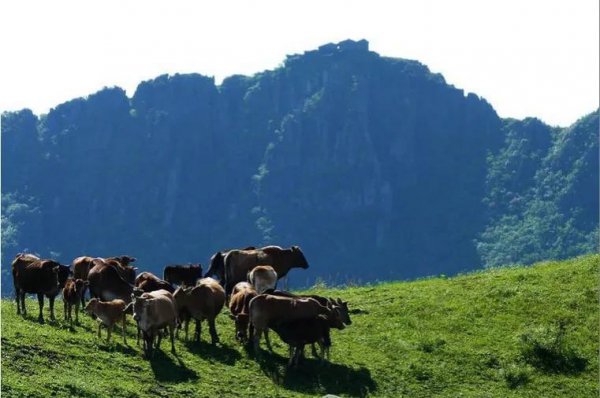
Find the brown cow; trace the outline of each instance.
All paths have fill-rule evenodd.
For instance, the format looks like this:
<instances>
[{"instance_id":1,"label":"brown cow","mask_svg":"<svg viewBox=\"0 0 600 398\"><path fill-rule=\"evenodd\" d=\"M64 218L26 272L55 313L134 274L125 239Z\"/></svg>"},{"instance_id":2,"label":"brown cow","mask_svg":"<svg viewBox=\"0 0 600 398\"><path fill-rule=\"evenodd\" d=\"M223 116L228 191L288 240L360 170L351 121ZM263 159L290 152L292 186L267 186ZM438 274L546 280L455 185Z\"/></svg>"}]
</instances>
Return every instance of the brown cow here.
<instances>
[{"instance_id":1,"label":"brown cow","mask_svg":"<svg viewBox=\"0 0 600 398\"><path fill-rule=\"evenodd\" d=\"M316 300L309 298L298 298L277 296L266 294L261 294L252 299L249 306L250 310L250 336L253 340L255 350L258 354L259 343L261 334L264 332L268 349L272 351L268 336L268 326L280 322L287 322L299 319L308 318L313 318L319 315L325 315L329 318L332 312L331 309L321 305Z\"/></svg>"},{"instance_id":2,"label":"brown cow","mask_svg":"<svg viewBox=\"0 0 600 398\"><path fill-rule=\"evenodd\" d=\"M134 285L140 289L144 292L149 292L158 290L163 289L173 293L175 289L173 287L169 282L160 279L152 273L148 272L142 272L136 277Z\"/></svg>"},{"instance_id":3,"label":"brown cow","mask_svg":"<svg viewBox=\"0 0 600 398\"><path fill-rule=\"evenodd\" d=\"M72 315L72 307L75 306L75 313L76 323L79 324L78 316L80 304L82 301L82 297L85 291L85 289L88 283L86 280L69 278L65 284L63 291L64 313L65 320L69 320L72 326L73 322Z\"/></svg>"},{"instance_id":4,"label":"brown cow","mask_svg":"<svg viewBox=\"0 0 600 398\"><path fill-rule=\"evenodd\" d=\"M107 343L111 342L110 341L112 329L115 323L122 321L123 340L126 345L126 316L125 309L127 304L123 300L117 299L111 301L103 302L93 297L88 303L85 309L90 315L95 315L98 320L98 338L101 339L101 326L106 325L108 333L107 338Z\"/></svg>"},{"instance_id":5,"label":"brown cow","mask_svg":"<svg viewBox=\"0 0 600 398\"><path fill-rule=\"evenodd\" d=\"M256 297L257 293L253 286L246 282L240 282L234 286L230 300L229 307L231 314L231 318L235 321L236 335L236 339L242 343L247 341L249 321L249 303L252 298Z\"/></svg>"},{"instance_id":6,"label":"brown cow","mask_svg":"<svg viewBox=\"0 0 600 398\"><path fill-rule=\"evenodd\" d=\"M147 358L152 357L156 337L157 341L156 348L160 348L161 336L161 330L165 328L169 329L171 344L171 351L175 354L174 337L174 332L177 322L177 314L174 296L169 292L163 289L147 293L144 293L139 296L132 296L133 316L139 327L142 331L144 340L144 351Z\"/></svg>"},{"instance_id":7,"label":"brown cow","mask_svg":"<svg viewBox=\"0 0 600 398\"><path fill-rule=\"evenodd\" d=\"M81 256L76 258L72 261L73 273L73 279L81 279L87 282L89 272L91 268L94 257L86 256ZM87 290L87 283L84 287L84 291L81 295L81 303L82 307L85 307L85 294Z\"/></svg>"},{"instance_id":8,"label":"brown cow","mask_svg":"<svg viewBox=\"0 0 600 398\"><path fill-rule=\"evenodd\" d=\"M43 260L31 254L18 254L12 262L12 268L13 282L15 289L17 305L17 314L21 314L26 315L25 296L28 293L37 294L39 307L39 315L38 319L40 323L44 323L43 312L44 296L48 297L50 309L50 319L55 321L54 310L54 302L56 297L64 286L71 272L69 266L64 266L53 260Z\"/></svg>"},{"instance_id":9,"label":"brown cow","mask_svg":"<svg viewBox=\"0 0 600 398\"><path fill-rule=\"evenodd\" d=\"M104 301L110 301L114 299L120 299L128 303L131 301L131 295L134 289L135 276L135 272L137 268L122 264L114 259L107 259L95 258L92 263L92 267L89 272L88 277L90 293L91 295Z\"/></svg>"},{"instance_id":10,"label":"brown cow","mask_svg":"<svg viewBox=\"0 0 600 398\"><path fill-rule=\"evenodd\" d=\"M219 251L212 256L210 262L210 266L206 273L203 277L207 277L218 276L219 280L222 285L224 284L225 274L225 264L224 260L227 254L233 250L237 249L229 249L227 250ZM254 250L257 248L253 246L249 246L240 250Z\"/></svg>"},{"instance_id":11,"label":"brown cow","mask_svg":"<svg viewBox=\"0 0 600 398\"><path fill-rule=\"evenodd\" d=\"M188 319L184 319L185 335L186 341L188 336L189 318L193 318L196 320L196 328L194 338L195 341L199 342L201 333L201 323L205 318L209 325L209 329L211 337L211 344L217 344L219 340L216 330L215 323L215 319L223 307L225 302L225 294L224 290L217 281L211 278L204 278L198 281L196 287L190 288L185 288L181 287L176 290L174 295L178 312L178 314L183 313L190 314Z\"/></svg>"},{"instance_id":12,"label":"brown cow","mask_svg":"<svg viewBox=\"0 0 600 398\"><path fill-rule=\"evenodd\" d=\"M330 316L320 315L310 318L306 318L285 322L274 322L269 324L269 327L275 331L285 343L290 346L290 359L288 365L298 365L300 359L303 357L305 345L318 343L321 348L321 361L325 358L326 352L328 358L329 348L331 345L330 328L345 329L339 309L334 309Z\"/></svg>"},{"instance_id":13,"label":"brown cow","mask_svg":"<svg viewBox=\"0 0 600 398\"><path fill-rule=\"evenodd\" d=\"M277 274L273 268L273 267L266 265L260 265L253 268L248 274L248 280L254 287L259 294L263 293L267 290L275 289L277 282Z\"/></svg>"},{"instance_id":14,"label":"brown cow","mask_svg":"<svg viewBox=\"0 0 600 398\"><path fill-rule=\"evenodd\" d=\"M178 285L195 286L198 279L202 278L202 264L191 264L187 266L179 265L169 265L164 268L163 275L163 279L173 285L177 284Z\"/></svg>"},{"instance_id":15,"label":"brown cow","mask_svg":"<svg viewBox=\"0 0 600 398\"><path fill-rule=\"evenodd\" d=\"M307 269L309 266L303 253L298 246L293 246L287 250L277 246L268 246L260 249L250 250L231 250L225 257L225 290L229 294L234 285L241 281L246 280L248 272L258 265L271 265L280 279L286 276L290 269L296 267Z\"/></svg>"},{"instance_id":16,"label":"brown cow","mask_svg":"<svg viewBox=\"0 0 600 398\"><path fill-rule=\"evenodd\" d=\"M73 275L75 279L82 279L87 281L88 279L89 272L93 266L93 262L97 258L87 256L81 256L74 259L72 263L73 269ZM104 258L98 258L106 263L115 265L126 270L131 262L135 262L136 258L126 255L121 256ZM81 297L81 303L85 308L85 293L87 290L87 284ZM125 271L127 274L129 271Z\"/></svg>"}]
</instances>

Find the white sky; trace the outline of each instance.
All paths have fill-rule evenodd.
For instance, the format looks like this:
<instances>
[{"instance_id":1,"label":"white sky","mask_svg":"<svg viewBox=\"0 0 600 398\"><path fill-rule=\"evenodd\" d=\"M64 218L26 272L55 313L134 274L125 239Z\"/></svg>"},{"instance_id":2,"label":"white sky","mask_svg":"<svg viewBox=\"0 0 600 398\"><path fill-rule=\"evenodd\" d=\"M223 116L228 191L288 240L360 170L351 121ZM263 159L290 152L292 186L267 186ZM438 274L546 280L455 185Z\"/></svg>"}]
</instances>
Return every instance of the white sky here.
<instances>
[{"instance_id":1,"label":"white sky","mask_svg":"<svg viewBox=\"0 0 600 398\"><path fill-rule=\"evenodd\" d=\"M599 107L599 0L452 0L376 1L333 0L157 1L107 0L100 1L30 0L3 0L0 4L0 110L15 110L27 107L40 114L67 100L93 93L105 86L121 86L131 96L139 82L164 74L195 72L214 77L218 82L231 74L251 74L278 66L287 55L314 49L320 45L349 38L369 40L371 49L382 55L418 60L445 77L448 83L486 98L502 117L536 116L553 125L565 126Z\"/></svg>"}]
</instances>

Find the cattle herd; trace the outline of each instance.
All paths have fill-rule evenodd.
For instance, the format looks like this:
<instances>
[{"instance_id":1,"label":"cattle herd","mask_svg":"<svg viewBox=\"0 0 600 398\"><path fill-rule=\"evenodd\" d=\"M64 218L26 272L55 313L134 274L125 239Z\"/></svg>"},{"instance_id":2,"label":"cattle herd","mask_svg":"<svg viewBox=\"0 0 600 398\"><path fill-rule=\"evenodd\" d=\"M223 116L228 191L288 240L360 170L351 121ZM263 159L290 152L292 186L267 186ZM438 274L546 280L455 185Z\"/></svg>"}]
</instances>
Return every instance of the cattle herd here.
<instances>
[{"instance_id":1,"label":"cattle herd","mask_svg":"<svg viewBox=\"0 0 600 398\"><path fill-rule=\"evenodd\" d=\"M234 321L236 339L242 344L250 343L256 353L260 354L259 345L262 334L268 349L272 351L268 331L273 329L289 347L290 358L289 365L297 366L304 355L305 345L311 345L313 355L322 359L329 358L330 328L342 329L351 323L347 303L341 300L312 295L301 296L276 289L277 280L287 275L291 268L309 268L301 248L295 246L285 249L275 245L261 248L249 247L218 252L212 256L209 269L203 276L201 264L165 266L162 279L149 272L142 272L136 276L137 268L131 265L136 259L129 256L98 258L84 256L74 259L70 267L52 260L39 258L30 254L18 254L11 265L17 305L17 314L26 314L25 294L37 294L39 306L39 321L43 323L44 296L49 299L50 317L54 321L54 301L62 290L65 319L73 323L72 314L74 306L75 322L79 322L79 307L98 320L98 338L101 338L101 327L106 327L109 343L114 324L121 324L125 345L127 314L132 315L138 330L137 339L139 345L142 336L144 355L148 358L152 357L154 349L160 349L161 337L169 336L173 354L175 350L174 340L184 328L184 339L188 339L189 321L195 320L194 340L200 342L202 320L207 320L212 345L220 342L214 321L226 304ZM91 297L86 306L86 294L88 290Z\"/></svg>"}]
</instances>

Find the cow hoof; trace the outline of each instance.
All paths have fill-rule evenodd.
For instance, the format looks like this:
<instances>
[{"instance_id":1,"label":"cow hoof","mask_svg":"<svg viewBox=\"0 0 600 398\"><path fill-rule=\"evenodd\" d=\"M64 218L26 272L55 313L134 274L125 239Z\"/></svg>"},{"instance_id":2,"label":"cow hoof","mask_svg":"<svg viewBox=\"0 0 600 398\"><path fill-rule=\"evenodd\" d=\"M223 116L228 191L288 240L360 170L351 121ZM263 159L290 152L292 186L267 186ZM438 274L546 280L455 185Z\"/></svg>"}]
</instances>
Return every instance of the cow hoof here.
<instances>
[{"instance_id":1,"label":"cow hoof","mask_svg":"<svg viewBox=\"0 0 600 398\"><path fill-rule=\"evenodd\" d=\"M44 324L44 319L40 317L39 319L38 317L38 321L40 324Z\"/></svg>"}]
</instances>

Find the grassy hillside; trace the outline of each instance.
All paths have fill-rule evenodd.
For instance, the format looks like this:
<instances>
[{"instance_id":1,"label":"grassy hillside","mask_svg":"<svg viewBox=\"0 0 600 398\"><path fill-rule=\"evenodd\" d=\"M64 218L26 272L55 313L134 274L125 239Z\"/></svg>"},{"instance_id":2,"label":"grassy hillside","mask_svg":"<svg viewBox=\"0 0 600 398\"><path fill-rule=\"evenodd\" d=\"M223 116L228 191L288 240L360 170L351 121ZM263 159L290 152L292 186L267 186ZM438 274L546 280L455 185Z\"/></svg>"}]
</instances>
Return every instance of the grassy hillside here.
<instances>
[{"instance_id":1,"label":"grassy hillside","mask_svg":"<svg viewBox=\"0 0 600 398\"><path fill-rule=\"evenodd\" d=\"M199 345L177 341L177 356L171 354L166 343L153 361L144 360L135 341L133 322L128 327L128 346L124 346L118 332L110 345L96 339L94 322L87 316L72 331L62 320L62 302L57 305L59 322L40 325L36 322L37 302L28 300L28 318L17 317L14 301L2 300L2 396L46 397L51 396L114 397L173 396L312 396L330 393L342 396L425 397L437 396L494 397L590 397L598 394L598 279L600 256L593 255L560 262L548 262L525 268L517 267L496 269L450 278L438 278L337 290L315 289L317 293L347 299L354 310L352 325L343 331L334 331L331 364L322 365L310 358L299 370L286 370L287 350L274 335L275 353L258 362L235 342L233 324L225 314L221 315L217 326L223 345L214 348L208 344L208 329L203 330L203 342Z\"/></svg>"}]
</instances>

